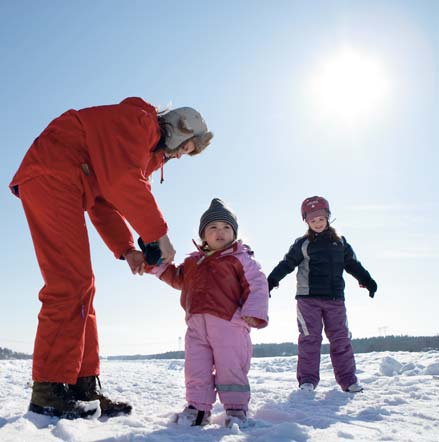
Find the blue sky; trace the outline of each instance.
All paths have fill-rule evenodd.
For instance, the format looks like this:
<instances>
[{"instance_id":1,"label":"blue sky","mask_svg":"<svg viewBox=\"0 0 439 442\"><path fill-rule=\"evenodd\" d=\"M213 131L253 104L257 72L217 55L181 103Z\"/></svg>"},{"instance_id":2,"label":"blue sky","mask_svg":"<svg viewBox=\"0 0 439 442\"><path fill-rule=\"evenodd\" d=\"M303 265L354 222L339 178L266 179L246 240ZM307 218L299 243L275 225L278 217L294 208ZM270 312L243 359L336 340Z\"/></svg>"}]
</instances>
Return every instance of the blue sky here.
<instances>
[{"instance_id":1,"label":"blue sky","mask_svg":"<svg viewBox=\"0 0 439 442\"><path fill-rule=\"evenodd\" d=\"M32 141L49 122L65 110L117 102L128 96L140 96L157 106L193 106L202 112L215 137L211 146L202 156L167 163L163 185L156 178L152 189L168 223L179 263L193 248L191 239L196 237L200 216L214 196L226 200L238 214L241 237L250 244L267 275L305 228L300 216L300 204L305 197L321 193L330 201L336 229L348 239L360 260L378 282L379 291L372 301L348 274L346 296L350 327L354 338L388 334L437 335L438 289L434 276L439 264L439 203L437 192L439 97L439 4L435 1L226 1L216 2L194 1L83 1L69 2L21 1L0 3L1 99L0 123L2 160L0 164L3 249L0 268L3 285L0 314L0 346L31 353L39 308L37 294L42 282L21 204L10 194L7 186ZM96 303L102 355L151 353L177 349L185 330L184 314L179 305L179 293L150 276L132 277L125 263L116 261L90 226L90 237L97 288ZM252 333L254 343L297 341L293 274L284 279L270 301L270 327Z\"/></svg>"}]
</instances>

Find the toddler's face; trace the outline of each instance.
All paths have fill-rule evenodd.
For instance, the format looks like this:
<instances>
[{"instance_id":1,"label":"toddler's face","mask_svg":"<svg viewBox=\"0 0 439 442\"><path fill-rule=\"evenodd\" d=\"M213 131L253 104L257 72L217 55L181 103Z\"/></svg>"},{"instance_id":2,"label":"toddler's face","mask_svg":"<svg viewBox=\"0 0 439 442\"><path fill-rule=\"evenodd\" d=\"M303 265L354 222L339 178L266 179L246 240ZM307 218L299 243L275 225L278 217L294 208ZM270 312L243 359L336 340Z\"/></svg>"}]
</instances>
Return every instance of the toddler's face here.
<instances>
[{"instance_id":1,"label":"toddler's face","mask_svg":"<svg viewBox=\"0 0 439 442\"><path fill-rule=\"evenodd\" d=\"M323 216L319 216L314 218L307 222L309 227L314 231L314 232L319 233L326 229L328 221L327 222L327 217Z\"/></svg>"},{"instance_id":2,"label":"toddler's face","mask_svg":"<svg viewBox=\"0 0 439 442\"><path fill-rule=\"evenodd\" d=\"M204 236L203 240L207 242L210 250L218 250L226 247L233 242L234 238L234 233L233 229L230 224L222 221L214 221L207 225L204 231Z\"/></svg>"}]
</instances>

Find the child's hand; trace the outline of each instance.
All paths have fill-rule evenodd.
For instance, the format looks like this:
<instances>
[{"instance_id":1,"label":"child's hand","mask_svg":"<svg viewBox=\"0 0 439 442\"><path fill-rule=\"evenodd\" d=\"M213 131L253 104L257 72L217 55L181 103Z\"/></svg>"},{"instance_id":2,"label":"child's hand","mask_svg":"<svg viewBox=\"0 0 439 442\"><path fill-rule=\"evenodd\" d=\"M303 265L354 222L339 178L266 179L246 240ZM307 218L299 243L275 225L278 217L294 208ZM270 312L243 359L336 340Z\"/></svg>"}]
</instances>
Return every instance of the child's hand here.
<instances>
[{"instance_id":1,"label":"child's hand","mask_svg":"<svg viewBox=\"0 0 439 442\"><path fill-rule=\"evenodd\" d=\"M369 292L369 296L374 299L375 293L377 290L377 283L371 278L367 283L363 284L359 284L361 288L366 288Z\"/></svg>"},{"instance_id":2,"label":"child's hand","mask_svg":"<svg viewBox=\"0 0 439 442\"><path fill-rule=\"evenodd\" d=\"M255 327L255 328L263 324L264 322L264 321L258 318L246 316L243 316L242 319L251 327Z\"/></svg>"},{"instance_id":3,"label":"child's hand","mask_svg":"<svg viewBox=\"0 0 439 442\"><path fill-rule=\"evenodd\" d=\"M146 244L143 241L141 237L138 237L138 243L140 248L143 253L145 261L148 266L159 266L162 261L161 251L159 245L157 241Z\"/></svg>"},{"instance_id":4,"label":"child's hand","mask_svg":"<svg viewBox=\"0 0 439 442\"><path fill-rule=\"evenodd\" d=\"M279 287L279 282L270 277L267 278L267 279L269 291L269 295L271 298L271 292L273 288L275 288Z\"/></svg>"},{"instance_id":5,"label":"child's hand","mask_svg":"<svg viewBox=\"0 0 439 442\"><path fill-rule=\"evenodd\" d=\"M126 252L124 256L131 270L132 274L137 274L142 275L145 271L145 265L143 253L141 251L135 250L134 249L127 252Z\"/></svg>"},{"instance_id":6,"label":"child's hand","mask_svg":"<svg viewBox=\"0 0 439 442\"><path fill-rule=\"evenodd\" d=\"M164 234L158 241L159 246L161 251L162 259L164 264L170 264L173 262L176 252L168 236Z\"/></svg>"}]
</instances>

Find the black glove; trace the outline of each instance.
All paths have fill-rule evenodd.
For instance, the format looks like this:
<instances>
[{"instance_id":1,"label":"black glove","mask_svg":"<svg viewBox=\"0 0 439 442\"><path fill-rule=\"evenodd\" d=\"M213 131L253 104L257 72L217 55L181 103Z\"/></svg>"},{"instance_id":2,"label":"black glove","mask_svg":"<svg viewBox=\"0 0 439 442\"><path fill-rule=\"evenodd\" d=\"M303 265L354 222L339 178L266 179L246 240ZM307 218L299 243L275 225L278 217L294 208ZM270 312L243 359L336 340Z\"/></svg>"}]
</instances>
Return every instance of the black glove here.
<instances>
[{"instance_id":1,"label":"black glove","mask_svg":"<svg viewBox=\"0 0 439 442\"><path fill-rule=\"evenodd\" d=\"M377 290L377 283L372 278L364 285L369 292L369 296L373 299Z\"/></svg>"},{"instance_id":2,"label":"black glove","mask_svg":"<svg viewBox=\"0 0 439 442\"><path fill-rule=\"evenodd\" d=\"M267 279L269 291L270 293L272 290L272 289L279 286L279 282L270 277L267 278Z\"/></svg>"},{"instance_id":3,"label":"black glove","mask_svg":"<svg viewBox=\"0 0 439 442\"><path fill-rule=\"evenodd\" d=\"M158 242L153 242L145 244L140 236L137 241L139 246L143 253L146 262L150 265L156 265L156 266L160 265L162 261L161 252Z\"/></svg>"}]
</instances>

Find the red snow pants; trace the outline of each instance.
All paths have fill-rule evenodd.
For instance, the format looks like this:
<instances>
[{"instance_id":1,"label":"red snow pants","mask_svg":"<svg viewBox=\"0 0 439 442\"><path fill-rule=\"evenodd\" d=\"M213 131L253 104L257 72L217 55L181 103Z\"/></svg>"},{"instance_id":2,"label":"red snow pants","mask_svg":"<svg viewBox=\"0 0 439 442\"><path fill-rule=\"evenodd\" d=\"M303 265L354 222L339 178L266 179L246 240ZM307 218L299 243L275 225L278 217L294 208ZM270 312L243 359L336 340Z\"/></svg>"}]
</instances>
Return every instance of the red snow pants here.
<instances>
[{"instance_id":1,"label":"red snow pants","mask_svg":"<svg viewBox=\"0 0 439 442\"><path fill-rule=\"evenodd\" d=\"M75 384L78 377L99 375L99 353L97 327L93 301L95 290L90 254L88 235L86 228L83 205L83 191L78 187L54 176L39 176L20 185L19 192L29 226L38 262L45 284L38 294L42 305L38 318L38 325L34 347L32 376L34 381L66 383Z\"/></svg>"},{"instance_id":2,"label":"red snow pants","mask_svg":"<svg viewBox=\"0 0 439 442\"><path fill-rule=\"evenodd\" d=\"M188 326L185 339L185 371L186 401L199 410L210 411L216 399L217 392L225 409L240 409L247 410L250 397L250 388L248 378L252 353L252 346L249 334L249 329L237 313L228 321L209 314L196 314L191 316L187 322Z\"/></svg>"}]
</instances>

